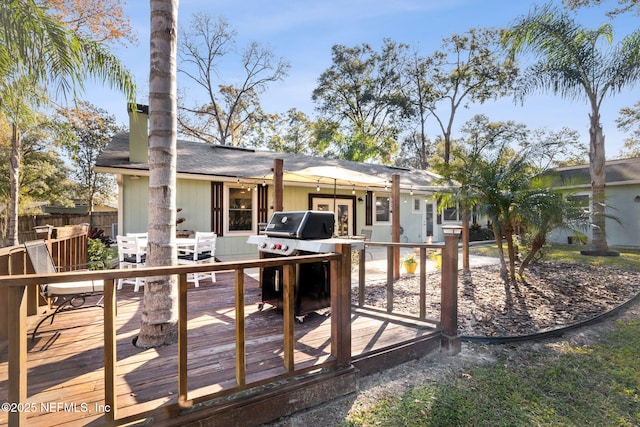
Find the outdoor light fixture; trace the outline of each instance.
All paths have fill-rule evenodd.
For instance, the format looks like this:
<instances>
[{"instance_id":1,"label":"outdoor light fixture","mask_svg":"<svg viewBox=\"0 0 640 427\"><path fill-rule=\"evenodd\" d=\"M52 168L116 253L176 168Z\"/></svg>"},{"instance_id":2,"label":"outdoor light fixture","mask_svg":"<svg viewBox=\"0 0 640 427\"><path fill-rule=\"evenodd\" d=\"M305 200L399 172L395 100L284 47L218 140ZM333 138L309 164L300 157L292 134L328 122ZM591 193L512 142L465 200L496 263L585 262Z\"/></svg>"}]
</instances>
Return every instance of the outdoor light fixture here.
<instances>
[{"instance_id":1,"label":"outdoor light fixture","mask_svg":"<svg viewBox=\"0 0 640 427\"><path fill-rule=\"evenodd\" d=\"M413 186L411 186L410 190L410 194L412 197L414 193L413 192Z\"/></svg>"},{"instance_id":2,"label":"outdoor light fixture","mask_svg":"<svg viewBox=\"0 0 640 427\"><path fill-rule=\"evenodd\" d=\"M355 190L355 186L354 184L352 191L352 195L355 195L356 191Z\"/></svg>"},{"instance_id":3,"label":"outdoor light fixture","mask_svg":"<svg viewBox=\"0 0 640 427\"><path fill-rule=\"evenodd\" d=\"M319 192L320 191L319 180L317 184L316 191Z\"/></svg>"},{"instance_id":4,"label":"outdoor light fixture","mask_svg":"<svg viewBox=\"0 0 640 427\"><path fill-rule=\"evenodd\" d=\"M443 225L442 228L443 233L446 237L447 235L451 236L458 236L461 234L462 230L462 226L458 225Z\"/></svg>"},{"instance_id":5,"label":"outdoor light fixture","mask_svg":"<svg viewBox=\"0 0 640 427\"><path fill-rule=\"evenodd\" d=\"M262 187L265 187L266 185L266 180L263 180L262 185Z\"/></svg>"}]
</instances>

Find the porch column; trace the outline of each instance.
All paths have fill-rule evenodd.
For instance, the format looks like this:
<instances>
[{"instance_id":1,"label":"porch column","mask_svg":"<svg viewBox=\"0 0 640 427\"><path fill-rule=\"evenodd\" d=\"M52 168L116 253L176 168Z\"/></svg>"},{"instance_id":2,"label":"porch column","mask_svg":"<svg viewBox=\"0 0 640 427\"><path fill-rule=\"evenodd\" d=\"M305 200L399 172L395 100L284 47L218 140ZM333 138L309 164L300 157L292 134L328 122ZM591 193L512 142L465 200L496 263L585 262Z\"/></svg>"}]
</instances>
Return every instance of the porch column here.
<instances>
[{"instance_id":1,"label":"porch column","mask_svg":"<svg viewBox=\"0 0 640 427\"><path fill-rule=\"evenodd\" d=\"M273 212L279 212L283 211L283 159L274 159L273 170L273 182L274 186L273 205Z\"/></svg>"},{"instance_id":2,"label":"porch column","mask_svg":"<svg viewBox=\"0 0 640 427\"><path fill-rule=\"evenodd\" d=\"M461 340L457 328L457 318L458 314L457 305L458 260L458 246L461 229L461 226L444 226L443 230L445 241L445 245L442 256L441 289L441 322L443 329L442 348L450 355L458 354L461 350Z\"/></svg>"},{"instance_id":3,"label":"porch column","mask_svg":"<svg viewBox=\"0 0 640 427\"><path fill-rule=\"evenodd\" d=\"M392 194L391 198L392 214L392 242L396 243L400 243L400 174L392 174ZM393 277L395 281L400 278L400 248L396 246L393 250Z\"/></svg>"}]
</instances>

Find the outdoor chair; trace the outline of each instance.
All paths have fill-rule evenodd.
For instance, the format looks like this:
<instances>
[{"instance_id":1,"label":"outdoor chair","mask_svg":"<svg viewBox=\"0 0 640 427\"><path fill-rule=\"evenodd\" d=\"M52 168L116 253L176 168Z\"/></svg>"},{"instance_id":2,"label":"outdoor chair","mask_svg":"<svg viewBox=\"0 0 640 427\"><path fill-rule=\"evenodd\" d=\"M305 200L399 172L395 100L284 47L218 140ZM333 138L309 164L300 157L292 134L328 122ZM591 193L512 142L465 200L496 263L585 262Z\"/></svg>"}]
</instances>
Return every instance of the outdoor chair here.
<instances>
[{"instance_id":1,"label":"outdoor chair","mask_svg":"<svg viewBox=\"0 0 640 427\"><path fill-rule=\"evenodd\" d=\"M32 335L32 340L34 339L39 328L45 320L50 319L52 324L56 315L63 311L100 306L103 299L104 284L104 280L89 280L85 281L69 282L46 284L40 284L40 293L47 301L50 311L55 304L55 309L37 323ZM37 274L56 274L58 270L44 240L36 240L23 243L34 271ZM86 297L99 295L101 299L95 304L85 306Z\"/></svg>"},{"instance_id":2,"label":"outdoor chair","mask_svg":"<svg viewBox=\"0 0 640 427\"><path fill-rule=\"evenodd\" d=\"M147 239L148 237L148 232L139 232L137 233L126 233L126 237L137 237Z\"/></svg>"},{"instance_id":3,"label":"outdoor chair","mask_svg":"<svg viewBox=\"0 0 640 427\"><path fill-rule=\"evenodd\" d=\"M189 248L185 248L181 249L178 259L178 264L192 264L211 263L215 261L216 233L210 232L195 232L195 242L193 249ZM199 287L200 280L209 277L212 282L216 282L215 272L209 272L205 273L198 273L188 274L187 281L194 282L195 287Z\"/></svg>"},{"instance_id":4,"label":"outdoor chair","mask_svg":"<svg viewBox=\"0 0 640 427\"><path fill-rule=\"evenodd\" d=\"M372 234L372 230L370 229L362 229L361 231L361 235L364 236L364 240L365 242L371 241ZM366 242L365 244L365 251L373 261L373 255L370 251L366 251Z\"/></svg>"},{"instance_id":5,"label":"outdoor chair","mask_svg":"<svg viewBox=\"0 0 640 427\"><path fill-rule=\"evenodd\" d=\"M139 236L121 236L117 236L117 240L119 263L119 268L124 269L142 267L145 265L146 257L146 246L145 239ZM140 277L132 279L119 279L118 282L117 289L122 289L124 284L134 284L134 291L138 292L139 288L144 284L144 279Z\"/></svg>"}]
</instances>

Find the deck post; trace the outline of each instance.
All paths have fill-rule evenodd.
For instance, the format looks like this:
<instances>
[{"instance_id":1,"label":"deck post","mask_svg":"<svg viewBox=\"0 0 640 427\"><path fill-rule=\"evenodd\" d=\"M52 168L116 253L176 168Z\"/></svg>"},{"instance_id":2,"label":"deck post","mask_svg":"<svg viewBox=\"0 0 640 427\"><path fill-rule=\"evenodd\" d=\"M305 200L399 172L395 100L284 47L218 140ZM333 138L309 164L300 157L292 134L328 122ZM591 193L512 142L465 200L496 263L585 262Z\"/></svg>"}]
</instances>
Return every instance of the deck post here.
<instances>
[{"instance_id":1,"label":"deck post","mask_svg":"<svg viewBox=\"0 0 640 427\"><path fill-rule=\"evenodd\" d=\"M111 279L104 280L104 320L103 324L104 336L104 366L105 408L110 408L104 415L106 423L113 422L117 416L117 374L116 370L117 362L117 351L116 326L115 321L117 306L116 292L115 288L116 284L115 280Z\"/></svg>"},{"instance_id":2,"label":"deck post","mask_svg":"<svg viewBox=\"0 0 640 427\"><path fill-rule=\"evenodd\" d=\"M458 334L457 314L457 293L458 271L458 260L459 226L444 226L443 230L445 237L445 246L443 250L442 260L441 285L441 322L443 329L442 347L446 353L453 355L461 352L461 340Z\"/></svg>"},{"instance_id":3,"label":"deck post","mask_svg":"<svg viewBox=\"0 0 640 427\"><path fill-rule=\"evenodd\" d=\"M351 244L336 244L335 252L342 256L337 262L331 261L330 283L331 289L331 354L335 357L339 367L345 367L350 365L351 361Z\"/></svg>"},{"instance_id":4,"label":"deck post","mask_svg":"<svg viewBox=\"0 0 640 427\"><path fill-rule=\"evenodd\" d=\"M19 405L27 403L27 328L26 324L27 310L27 295L25 286L15 286L8 289L8 301L6 302L8 310L8 320L10 325L8 333L8 402ZM8 421L8 426L15 426L26 425L26 411L17 410L9 412Z\"/></svg>"}]
</instances>

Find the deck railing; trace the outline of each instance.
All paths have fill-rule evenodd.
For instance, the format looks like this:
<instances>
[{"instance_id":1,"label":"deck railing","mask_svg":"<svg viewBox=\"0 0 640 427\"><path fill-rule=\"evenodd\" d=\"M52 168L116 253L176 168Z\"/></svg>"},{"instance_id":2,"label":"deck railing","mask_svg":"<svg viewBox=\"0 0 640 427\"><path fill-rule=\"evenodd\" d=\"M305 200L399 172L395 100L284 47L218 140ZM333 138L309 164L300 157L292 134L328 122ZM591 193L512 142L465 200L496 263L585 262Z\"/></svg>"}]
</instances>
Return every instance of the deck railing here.
<instances>
[{"instance_id":1,"label":"deck railing","mask_svg":"<svg viewBox=\"0 0 640 427\"><path fill-rule=\"evenodd\" d=\"M0 278L0 288L7 291L6 304L9 328L8 339L8 401L19 407L27 402L27 288L44 283L57 283L99 279L104 280L104 405L110 409L104 415L106 423L132 422L149 416L149 411L119 419L116 389L116 287L118 279L141 277L178 275L178 373L177 377L178 405L185 408L225 395L320 368L332 369L349 366L351 361L350 307L351 259L351 245L337 244L336 253L245 261L194 265L155 267L146 267L134 269L73 272L64 272L53 275L26 274ZM189 398L187 378L187 320L188 316L187 293L187 273L235 271L236 349L236 387L221 393L215 393L193 399ZM262 380L258 383L247 384L244 339L245 335L244 312L244 269L261 268L283 266L283 294L284 352L283 362L286 374ZM295 264L330 261L331 309L331 358L317 365L296 370L294 363L294 296ZM9 426L27 425L26 412L16 411L9 413Z\"/></svg>"},{"instance_id":2,"label":"deck railing","mask_svg":"<svg viewBox=\"0 0 640 427\"><path fill-rule=\"evenodd\" d=\"M116 385L116 287L118 279L141 277L176 275L178 279L178 342L177 349L178 371L177 375L178 405L181 409L194 407L216 398L319 369L335 369L351 366L351 244L336 244L336 253L193 265L135 268L137 269L66 272L50 275L21 274L0 278L0 292L5 292L8 330L8 401L17 405L27 403L27 327L28 289L43 283L56 283L99 279L104 280L104 403L111 409L104 414L104 422L110 424L134 422L152 416L158 408L124 416L119 418ZM187 273L234 271L236 324L236 387L191 399L187 379L187 317L189 308L187 302ZM273 267L283 267L283 297L284 351L283 362L286 373L263 379L258 383L247 383L245 352L244 273L246 269ZM330 265L331 307L331 357L315 365L296 369L294 362L294 298L295 266L299 264L328 261ZM459 351L459 338L457 332L457 238L442 245L422 245L367 242L367 245L386 246L388 253L388 271L393 272L393 250L399 247L418 247L420 251L420 317L424 318L424 294L426 250L430 248L443 251L441 308L440 325L444 334L441 346L453 353ZM9 413L9 426L27 425L26 413L17 411ZM389 302L386 310L393 311L393 278L389 272L387 287ZM364 294L364 253L360 253L360 299Z\"/></svg>"},{"instance_id":3,"label":"deck railing","mask_svg":"<svg viewBox=\"0 0 640 427\"><path fill-rule=\"evenodd\" d=\"M367 247L386 247L386 271L386 313L394 313L394 291L395 273L400 269L397 264L399 257L397 252L401 248L408 248L419 249L419 301L418 316L414 319L433 323L442 329L444 334L442 344L444 349L453 355L459 352L461 344L458 334L457 309L458 246L459 238L457 234L445 235L445 242L436 244L377 242L366 242L364 249L359 251L358 307L365 307L366 285L366 277L365 268ZM440 319L427 319L426 314L426 278L427 250L441 251L441 280ZM415 316L404 313L400 315L411 318Z\"/></svg>"},{"instance_id":4,"label":"deck railing","mask_svg":"<svg viewBox=\"0 0 640 427\"><path fill-rule=\"evenodd\" d=\"M56 266L67 266L65 270L81 269L87 262L87 255L88 239L86 227L75 226L71 227L61 227L58 238L45 240ZM33 273L33 269L28 259L24 245L0 248L0 276L20 275ZM26 291L28 295L27 310L28 315L37 314L39 306L46 302L40 298L37 286L30 286ZM8 326L7 310L0 310L0 341L8 338ZM7 288L0 287L0 301L7 301Z\"/></svg>"}]
</instances>

